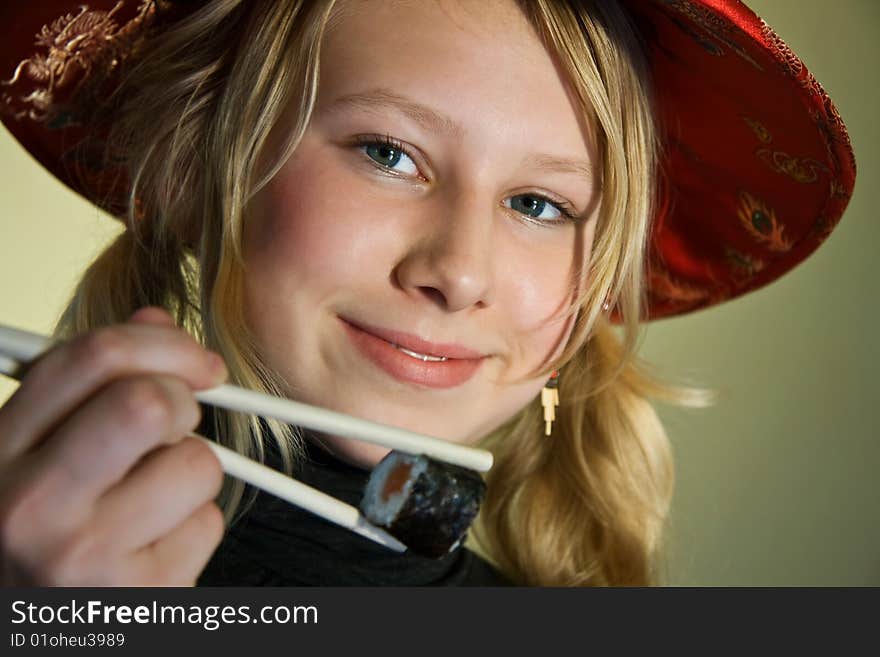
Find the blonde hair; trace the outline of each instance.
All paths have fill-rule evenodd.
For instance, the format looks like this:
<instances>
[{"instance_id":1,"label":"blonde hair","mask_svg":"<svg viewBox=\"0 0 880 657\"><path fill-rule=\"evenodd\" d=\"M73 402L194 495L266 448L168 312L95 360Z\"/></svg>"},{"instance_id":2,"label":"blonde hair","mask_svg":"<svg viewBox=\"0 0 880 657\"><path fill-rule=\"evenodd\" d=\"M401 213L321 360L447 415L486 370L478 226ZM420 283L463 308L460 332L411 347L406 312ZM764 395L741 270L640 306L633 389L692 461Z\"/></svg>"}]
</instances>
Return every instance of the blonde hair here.
<instances>
[{"instance_id":1,"label":"blonde hair","mask_svg":"<svg viewBox=\"0 0 880 657\"><path fill-rule=\"evenodd\" d=\"M522 0L521 8L569 76L570 84L595 128L601 156L602 198L587 283L573 310L577 312L573 335L563 354L546 371L561 367L559 419L550 438L544 437L540 403L536 401L482 442L495 453L496 464L488 476L488 495L469 542L517 583L533 585L644 585L657 581L656 562L673 486L669 444L649 399L700 402L699 394L663 385L636 361L644 262L652 206L656 148L646 64L625 13L612 1ZM306 128L316 98L320 42L333 13L334 0L291 0L262 3L216 0L150 38L101 118L112 121L107 157L122 158L132 178L126 229L87 270L57 328L65 336L123 320L142 305L161 305L174 312L177 322L225 357L234 384L279 395L283 386L241 319L243 271L240 240L247 202L292 152ZM246 454L262 458L266 439L276 441L288 470L299 454L297 438L287 425L224 412L216 414L216 440ZM245 511L242 483L229 479L219 499L229 521ZM622 341L601 311L604 299L613 299L623 325ZM287 133L280 147L269 137L284 111Z\"/></svg>"}]
</instances>

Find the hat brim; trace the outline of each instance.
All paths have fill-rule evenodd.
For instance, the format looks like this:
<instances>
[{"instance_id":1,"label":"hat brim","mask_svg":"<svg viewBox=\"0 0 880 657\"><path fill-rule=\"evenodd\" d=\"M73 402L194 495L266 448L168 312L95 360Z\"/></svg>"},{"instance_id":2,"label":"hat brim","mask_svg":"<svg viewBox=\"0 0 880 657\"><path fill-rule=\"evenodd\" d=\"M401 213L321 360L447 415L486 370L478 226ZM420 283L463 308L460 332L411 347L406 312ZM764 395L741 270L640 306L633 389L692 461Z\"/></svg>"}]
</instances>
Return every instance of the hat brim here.
<instances>
[{"instance_id":1,"label":"hat brim","mask_svg":"<svg viewBox=\"0 0 880 657\"><path fill-rule=\"evenodd\" d=\"M855 179L855 159L845 127L830 98L796 55L754 12L740 2L725 0L625 0L642 35L653 72L658 121L663 141L659 204L651 239L648 264L648 312L651 319L681 314L732 299L774 281L809 256L825 240L841 218L851 196Z\"/></svg>"}]
</instances>

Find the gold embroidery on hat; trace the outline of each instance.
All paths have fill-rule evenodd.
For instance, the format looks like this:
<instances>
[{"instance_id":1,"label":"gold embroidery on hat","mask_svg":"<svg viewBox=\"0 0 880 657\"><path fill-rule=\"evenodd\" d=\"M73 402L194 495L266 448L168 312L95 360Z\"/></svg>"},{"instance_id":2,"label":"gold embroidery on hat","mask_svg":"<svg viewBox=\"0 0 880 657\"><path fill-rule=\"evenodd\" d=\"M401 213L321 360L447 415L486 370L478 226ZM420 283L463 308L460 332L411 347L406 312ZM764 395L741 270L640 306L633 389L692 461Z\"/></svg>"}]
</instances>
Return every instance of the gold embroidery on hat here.
<instances>
[{"instance_id":1,"label":"gold embroidery on hat","mask_svg":"<svg viewBox=\"0 0 880 657\"><path fill-rule=\"evenodd\" d=\"M783 151L770 148L756 148L755 155L764 162L769 168L778 173L785 175L799 183L807 184L816 182L819 178L819 172L830 173L830 169L821 162L813 158L802 158L794 157ZM742 118L762 144L770 145L773 138L771 133L762 123L755 119L743 115Z\"/></svg>"},{"instance_id":2,"label":"gold embroidery on hat","mask_svg":"<svg viewBox=\"0 0 880 657\"><path fill-rule=\"evenodd\" d=\"M847 191L846 187L841 183L837 180L833 179L830 182L830 195L834 198L849 199L850 195Z\"/></svg>"},{"instance_id":3,"label":"gold embroidery on hat","mask_svg":"<svg viewBox=\"0 0 880 657\"><path fill-rule=\"evenodd\" d=\"M783 73L795 80L824 106L831 115L837 112L824 89L818 81L805 67L803 63L786 42L778 36L772 28L762 21L762 35L771 53L778 62Z\"/></svg>"},{"instance_id":4,"label":"gold embroidery on hat","mask_svg":"<svg viewBox=\"0 0 880 657\"><path fill-rule=\"evenodd\" d=\"M762 29L763 35L784 73L796 81L811 95L816 106L810 113L825 143L829 163L834 176L838 176L842 168L838 151L842 148L850 170L855 174L856 168L854 155L846 128L835 106L822 86L804 66L802 62L785 42L765 23Z\"/></svg>"},{"instance_id":5,"label":"gold embroidery on hat","mask_svg":"<svg viewBox=\"0 0 880 657\"><path fill-rule=\"evenodd\" d=\"M746 116L742 116L743 121L748 125L758 139L761 143L769 144L772 140L772 136L768 129L761 123L755 119Z\"/></svg>"},{"instance_id":6,"label":"gold embroidery on hat","mask_svg":"<svg viewBox=\"0 0 880 657\"><path fill-rule=\"evenodd\" d=\"M88 5L80 5L78 14L68 13L43 26L35 38L35 45L46 52L38 52L20 62L9 79L2 81L3 86L12 87L23 78L37 85L28 95L16 97L8 93L3 93L3 101L18 119L27 117L36 121L56 120L60 94L69 100L80 94L84 86L98 83L119 66L131 48L147 17L154 10L155 0L141 0L135 17L120 26L113 17L125 4L125 0L119 0L110 11L88 9Z\"/></svg>"},{"instance_id":7,"label":"gold embroidery on hat","mask_svg":"<svg viewBox=\"0 0 880 657\"><path fill-rule=\"evenodd\" d=\"M740 205L738 216L741 223L755 240L765 245L772 251L782 252L790 250L792 244L784 235L784 226L777 220L774 210L767 205L764 201L744 191L739 193Z\"/></svg>"},{"instance_id":8,"label":"gold embroidery on hat","mask_svg":"<svg viewBox=\"0 0 880 657\"><path fill-rule=\"evenodd\" d=\"M803 63L792 50L767 23L761 20L761 30L764 41L770 46L770 50L774 57L779 63L786 74L792 77L797 78L803 70Z\"/></svg>"},{"instance_id":9,"label":"gold embroidery on hat","mask_svg":"<svg viewBox=\"0 0 880 657\"><path fill-rule=\"evenodd\" d=\"M710 296L708 291L678 280L665 268L654 262L650 265L648 273L651 291L658 296L662 297L666 300L684 303L694 303L704 301Z\"/></svg>"},{"instance_id":10,"label":"gold embroidery on hat","mask_svg":"<svg viewBox=\"0 0 880 657\"><path fill-rule=\"evenodd\" d=\"M819 177L819 172L830 173L828 167L813 158L799 158L790 156L784 152L765 148L756 150L756 155L772 169L778 173L784 174L799 183L807 184L816 182Z\"/></svg>"},{"instance_id":11,"label":"gold embroidery on hat","mask_svg":"<svg viewBox=\"0 0 880 657\"><path fill-rule=\"evenodd\" d=\"M828 237L836 226L836 222L829 221L825 215L819 215L811 228L811 233L815 238L818 245L824 242Z\"/></svg>"},{"instance_id":12,"label":"gold embroidery on hat","mask_svg":"<svg viewBox=\"0 0 880 657\"><path fill-rule=\"evenodd\" d=\"M749 254L744 253L729 246L725 248L725 254L730 270L734 277L741 285L746 283L764 268L765 264L764 262Z\"/></svg>"},{"instance_id":13,"label":"gold embroidery on hat","mask_svg":"<svg viewBox=\"0 0 880 657\"><path fill-rule=\"evenodd\" d=\"M854 175L856 171L856 164L853 150L845 127L839 114L831 101L826 96L825 113L818 110L811 111L811 116L823 139L830 164L832 165L835 175L839 175L842 168L838 152L841 148L847 157L849 166Z\"/></svg>"},{"instance_id":14,"label":"gold embroidery on hat","mask_svg":"<svg viewBox=\"0 0 880 657\"><path fill-rule=\"evenodd\" d=\"M751 55L747 50L734 39L735 33L743 33L740 29L708 8L696 5L689 0L664 0L665 4L675 10L700 27L717 41L725 45L742 59L759 71L764 72L763 68ZM697 34L694 30L678 21L674 21L676 25L713 55L719 56L724 54L724 50L719 45L709 41Z\"/></svg>"}]
</instances>

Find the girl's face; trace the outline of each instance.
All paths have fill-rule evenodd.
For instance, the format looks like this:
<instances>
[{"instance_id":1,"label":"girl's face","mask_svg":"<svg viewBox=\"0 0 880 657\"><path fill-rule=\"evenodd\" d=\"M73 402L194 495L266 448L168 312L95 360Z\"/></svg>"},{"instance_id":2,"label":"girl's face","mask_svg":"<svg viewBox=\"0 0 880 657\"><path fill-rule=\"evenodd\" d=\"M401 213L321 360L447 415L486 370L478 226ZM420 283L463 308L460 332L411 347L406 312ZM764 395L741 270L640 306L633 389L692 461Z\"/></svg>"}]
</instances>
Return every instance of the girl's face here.
<instances>
[{"instance_id":1,"label":"girl's face","mask_svg":"<svg viewBox=\"0 0 880 657\"><path fill-rule=\"evenodd\" d=\"M284 376L290 398L461 443L472 443L510 419L538 395L546 379L532 373L563 350L574 320L561 317L579 286L579 267L590 258L598 194L594 179L597 157L588 129L550 55L512 1L379 1L346 3L323 41L318 103L302 142L274 179L257 196L245 227L246 319L270 364ZM372 467L388 449L328 436L329 446L346 460Z\"/></svg>"}]
</instances>

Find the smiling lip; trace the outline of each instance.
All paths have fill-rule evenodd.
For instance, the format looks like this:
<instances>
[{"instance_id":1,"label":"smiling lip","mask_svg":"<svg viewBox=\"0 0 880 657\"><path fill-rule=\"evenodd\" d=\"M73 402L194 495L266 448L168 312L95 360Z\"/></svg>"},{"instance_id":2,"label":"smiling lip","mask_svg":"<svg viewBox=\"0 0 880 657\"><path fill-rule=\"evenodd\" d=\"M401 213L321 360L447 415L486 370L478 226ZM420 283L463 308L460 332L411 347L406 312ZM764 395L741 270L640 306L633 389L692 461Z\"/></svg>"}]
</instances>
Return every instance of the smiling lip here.
<instances>
[{"instance_id":1,"label":"smiling lip","mask_svg":"<svg viewBox=\"0 0 880 657\"><path fill-rule=\"evenodd\" d=\"M473 350L454 344L441 344L431 343L410 334L353 323L340 317L348 335L360 352L373 363L398 380L436 388L451 388L462 384L473 376L485 360L485 356ZM397 347L431 357L444 357L442 361L422 359L406 353Z\"/></svg>"}]
</instances>

